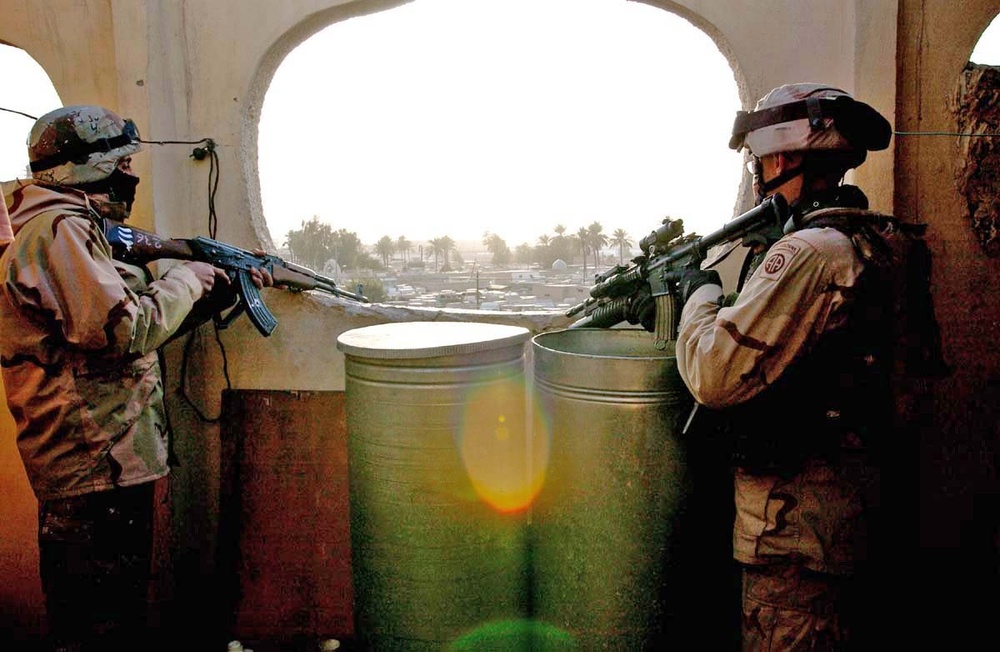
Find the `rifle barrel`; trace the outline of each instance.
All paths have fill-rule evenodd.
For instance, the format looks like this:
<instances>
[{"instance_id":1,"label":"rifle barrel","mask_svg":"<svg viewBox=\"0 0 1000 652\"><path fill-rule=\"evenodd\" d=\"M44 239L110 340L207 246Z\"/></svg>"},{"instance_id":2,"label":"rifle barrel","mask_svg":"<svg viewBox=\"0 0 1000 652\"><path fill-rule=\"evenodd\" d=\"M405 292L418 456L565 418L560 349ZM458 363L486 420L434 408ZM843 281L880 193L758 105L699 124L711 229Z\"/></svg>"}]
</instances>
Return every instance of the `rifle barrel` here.
<instances>
[{"instance_id":1,"label":"rifle barrel","mask_svg":"<svg viewBox=\"0 0 1000 652\"><path fill-rule=\"evenodd\" d=\"M710 248L718 244L734 240L771 221L782 226L789 216L789 207L783 195L776 194L768 197L759 205L735 218L719 230L697 239L670 252L662 257L656 257L657 266L662 267L688 257L703 261Z\"/></svg>"}]
</instances>

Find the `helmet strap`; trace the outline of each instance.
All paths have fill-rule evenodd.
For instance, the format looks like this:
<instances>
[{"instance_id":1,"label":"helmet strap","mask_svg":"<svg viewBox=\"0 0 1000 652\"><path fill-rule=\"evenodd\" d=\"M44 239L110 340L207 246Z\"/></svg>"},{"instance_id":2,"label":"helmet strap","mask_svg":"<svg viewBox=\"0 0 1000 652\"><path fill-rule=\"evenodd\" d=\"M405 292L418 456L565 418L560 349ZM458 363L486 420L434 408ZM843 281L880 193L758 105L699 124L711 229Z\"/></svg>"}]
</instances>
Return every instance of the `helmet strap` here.
<instances>
[{"instance_id":1,"label":"helmet strap","mask_svg":"<svg viewBox=\"0 0 1000 652\"><path fill-rule=\"evenodd\" d=\"M767 196L793 178L802 174L806 171L804 162L797 166L785 171L768 181L763 181L762 176L759 176L757 184L756 205L760 205Z\"/></svg>"}]
</instances>

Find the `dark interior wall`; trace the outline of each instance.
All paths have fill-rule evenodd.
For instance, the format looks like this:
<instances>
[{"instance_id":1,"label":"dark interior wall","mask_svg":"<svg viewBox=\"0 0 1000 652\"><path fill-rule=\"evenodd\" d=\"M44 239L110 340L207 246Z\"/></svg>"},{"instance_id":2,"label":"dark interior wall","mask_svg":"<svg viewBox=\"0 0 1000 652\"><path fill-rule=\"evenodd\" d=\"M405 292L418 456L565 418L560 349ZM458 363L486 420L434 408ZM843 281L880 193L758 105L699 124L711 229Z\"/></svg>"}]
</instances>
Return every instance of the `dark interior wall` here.
<instances>
[{"instance_id":1,"label":"dark interior wall","mask_svg":"<svg viewBox=\"0 0 1000 652\"><path fill-rule=\"evenodd\" d=\"M918 556L910 562L908 574L922 581L919 609L954 632L981 631L984 621L979 616L995 613L997 580L998 484L996 460L1000 418L1000 349L993 342L1000 319L1000 304L996 300L1000 286L1000 261L985 248L977 233L967 196L962 194L964 170L968 170L967 154L982 155L986 150L969 146L968 137L931 135L925 132L958 132L971 126L968 117L958 118L955 102L971 52L983 31L1000 9L996 0L963 1L960 12L953 3L902 0L899 14L897 131L920 133L896 135L895 213L908 220L927 222L934 257L933 288L946 359L953 372L932 385L925 409L928 422L913 442L900 442L900 452L919 467L919 485L907 488L919 497L919 518L914 536L919 543ZM995 92L980 108L995 112ZM983 597L972 598L977 588L984 589Z\"/></svg>"},{"instance_id":2,"label":"dark interior wall","mask_svg":"<svg viewBox=\"0 0 1000 652\"><path fill-rule=\"evenodd\" d=\"M342 640L353 635L353 593L351 575L346 408L346 393L251 390L232 390L224 393L221 461L218 576L223 581L218 622L228 627L226 639L285 641L332 637Z\"/></svg>"}]
</instances>

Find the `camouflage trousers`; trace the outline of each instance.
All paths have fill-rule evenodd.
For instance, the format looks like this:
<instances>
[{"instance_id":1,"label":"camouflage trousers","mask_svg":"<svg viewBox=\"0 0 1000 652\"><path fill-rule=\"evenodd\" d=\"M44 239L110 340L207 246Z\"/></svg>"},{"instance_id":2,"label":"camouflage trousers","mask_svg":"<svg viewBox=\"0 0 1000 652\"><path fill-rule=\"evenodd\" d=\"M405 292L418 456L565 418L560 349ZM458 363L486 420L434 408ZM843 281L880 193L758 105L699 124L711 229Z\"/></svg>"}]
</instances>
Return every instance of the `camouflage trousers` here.
<instances>
[{"instance_id":1,"label":"camouflage trousers","mask_svg":"<svg viewBox=\"0 0 1000 652\"><path fill-rule=\"evenodd\" d=\"M147 592L149 587L154 507L153 482L144 485L39 502L39 523L40 575L45 596L49 634L54 650L70 652L97 650L141 649L137 642L145 639Z\"/></svg>"},{"instance_id":2,"label":"camouflage trousers","mask_svg":"<svg viewBox=\"0 0 1000 652\"><path fill-rule=\"evenodd\" d=\"M869 649L859 637L864 629L856 617L862 609L858 609L854 603L859 598L857 580L811 571L792 561L760 566L744 566L742 576L742 651L747 652L837 652Z\"/></svg>"}]
</instances>

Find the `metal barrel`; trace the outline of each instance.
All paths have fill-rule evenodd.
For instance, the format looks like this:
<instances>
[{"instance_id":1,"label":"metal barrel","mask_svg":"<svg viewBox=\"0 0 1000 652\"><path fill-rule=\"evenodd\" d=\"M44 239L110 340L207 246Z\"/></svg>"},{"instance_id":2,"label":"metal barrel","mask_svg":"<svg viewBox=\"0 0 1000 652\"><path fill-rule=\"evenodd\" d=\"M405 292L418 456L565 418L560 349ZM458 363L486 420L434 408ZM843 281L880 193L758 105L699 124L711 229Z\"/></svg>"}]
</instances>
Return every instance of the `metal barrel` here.
<instances>
[{"instance_id":1,"label":"metal barrel","mask_svg":"<svg viewBox=\"0 0 1000 652\"><path fill-rule=\"evenodd\" d=\"M527 616L529 594L526 558L526 505L534 495L526 458L528 447L524 355L530 331L520 327L482 323L406 322L383 324L346 331L338 337L338 348L345 354L354 617L356 637L369 650L440 650L491 622L520 621Z\"/></svg>"},{"instance_id":2,"label":"metal barrel","mask_svg":"<svg viewBox=\"0 0 1000 652\"><path fill-rule=\"evenodd\" d=\"M532 611L535 619L571 634L581 650L659 650L668 618L686 587L674 585L670 570L674 536L690 488L685 448L679 435L693 403L678 374L672 344L664 351L655 350L652 335L643 330L578 328L539 334L532 339L534 437L549 440L550 454L545 482L531 510L530 534L533 566Z\"/></svg>"}]
</instances>

